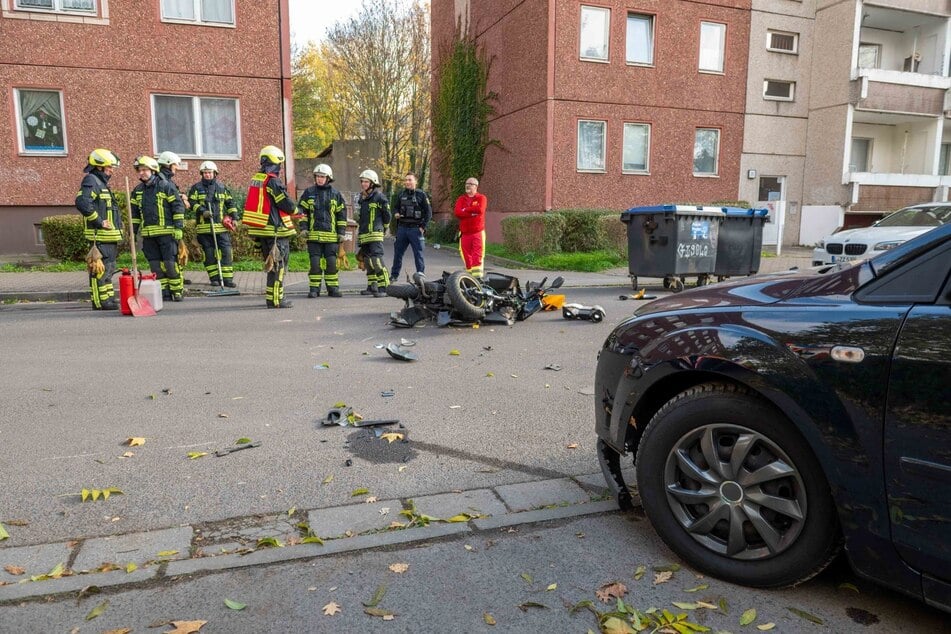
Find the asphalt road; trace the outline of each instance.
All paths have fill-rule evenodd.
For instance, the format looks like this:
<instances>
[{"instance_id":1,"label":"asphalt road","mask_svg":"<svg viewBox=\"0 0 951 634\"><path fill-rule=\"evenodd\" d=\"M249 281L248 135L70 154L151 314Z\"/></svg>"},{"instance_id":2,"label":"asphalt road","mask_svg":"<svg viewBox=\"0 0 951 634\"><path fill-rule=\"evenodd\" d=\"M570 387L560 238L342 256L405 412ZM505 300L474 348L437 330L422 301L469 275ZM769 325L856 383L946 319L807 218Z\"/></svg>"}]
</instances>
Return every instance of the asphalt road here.
<instances>
[{"instance_id":1,"label":"asphalt road","mask_svg":"<svg viewBox=\"0 0 951 634\"><path fill-rule=\"evenodd\" d=\"M366 488L379 499L403 498L597 472L592 424L592 392L596 354L608 332L637 305L617 300L618 288L568 290L569 301L603 304L608 316L602 324L563 321L559 313L542 313L512 327L393 330L386 316L402 304L390 298L296 299L293 310L266 310L260 297L189 299L147 319L133 319L69 304L5 307L0 313L0 458L5 478L0 491L0 520L23 519L28 525L10 527L9 547L275 513L351 504L353 489ZM565 607L589 598L604 612L594 593L603 584L617 579L628 586L627 602L639 609L672 607L670 601L726 600L727 610L689 609L691 619L723 631L753 631L756 624L775 623L775 631L941 632L946 616L912 600L861 583L842 565L800 588L779 592L754 591L698 577L684 567L667 583L654 584L652 567L676 562L638 514L608 514L306 561L250 568L111 590L79 602L70 597L0 607L0 632L145 630L162 620L208 620L202 632L394 631L582 632L598 627L590 611L571 612ZM366 418L399 418L411 442L373 445L348 442L349 430L317 423L338 400L352 406ZM217 458L188 459L187 453L229 446L242 436L261 441L261 447ZM404 338L415 340L416 363L396 362L377 346ZM392 622L364 614L363 607L381 584L388 589L379 607L398 613ZM78 494L84 487L122 489L106 502L81 503ZM739 627L739 614L753 607L759 612L754 625ZM821 627L789 611L789 606L813 614L825 622ZM88 622L83 618L105 599L110 603L101 616ZM339 615L325 617L320 609L333 600L343 608ZM249 606L232 612L222 604L225 597ZM123 446L129 437L146 438L143 446ZM406 573L393 573L389 564L409 563ZM639 565L648 567L644 578L633 580Z\"/></svg>"}]
</instances>

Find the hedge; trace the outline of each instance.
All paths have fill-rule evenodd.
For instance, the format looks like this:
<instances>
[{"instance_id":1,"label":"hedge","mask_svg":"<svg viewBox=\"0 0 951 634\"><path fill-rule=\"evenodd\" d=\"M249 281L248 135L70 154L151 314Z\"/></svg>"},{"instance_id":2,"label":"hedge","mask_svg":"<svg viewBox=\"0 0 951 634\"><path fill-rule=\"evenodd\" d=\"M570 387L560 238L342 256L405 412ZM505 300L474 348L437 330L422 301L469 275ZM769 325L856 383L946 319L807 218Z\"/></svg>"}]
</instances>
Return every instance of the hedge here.
<instances>
[{"instance_id":1,"label":"hedge","mask_svg":"<svg viewBox=\"0 0 951 634\"><path fill-rule=\"evenodd\" d=\"M620 220L620 214L615 213L610 215L604 214L598 218L605 242L605 248L618 253L623 256L626 256L628 248L627 225Z\"/></svg>"},{"instance_id":2,"label":"hedge","mask_svg":"<svg viewBox=\"0 0 951 634\"><path fill-rule=\"evenodd\" d=\"M560 241L561 251L565 253L594 251L607 248L607 237L603 229L601 218L606 215L619 216L617 211L602 209L568 209L555 212L565 218L565 224Z\"/></svg>"},{"instance_id":3,"label":"hedge","mask_svg":"<svg viewBox=\"0 0 951 634\"><path fill-rule=\"evenodd\" d=\"M566 221L563 215L556 213L544 213L540 214L506 217L501 222L504 246L514 252L520 254L546 255L558 252Z\"/></svg>"}]
</instances>

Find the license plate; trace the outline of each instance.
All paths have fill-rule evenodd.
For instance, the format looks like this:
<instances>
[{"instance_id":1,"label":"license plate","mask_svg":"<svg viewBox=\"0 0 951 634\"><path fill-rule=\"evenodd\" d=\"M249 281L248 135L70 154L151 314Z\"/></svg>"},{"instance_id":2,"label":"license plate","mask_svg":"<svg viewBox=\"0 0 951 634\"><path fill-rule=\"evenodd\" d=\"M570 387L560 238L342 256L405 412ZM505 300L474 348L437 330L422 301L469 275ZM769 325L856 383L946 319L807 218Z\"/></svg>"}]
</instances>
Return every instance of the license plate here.
<instances>
[{"instance_id":1,"label":"license plate","mask_svg":"<svg viewBox=\"0 0 951 634\"><path fill-rule=\"evenodd\" d=\"M857 256L840 255L838 256L832 256L832 263L841 262L850 262L856 260Z\"/></svg>"}]
</instances>

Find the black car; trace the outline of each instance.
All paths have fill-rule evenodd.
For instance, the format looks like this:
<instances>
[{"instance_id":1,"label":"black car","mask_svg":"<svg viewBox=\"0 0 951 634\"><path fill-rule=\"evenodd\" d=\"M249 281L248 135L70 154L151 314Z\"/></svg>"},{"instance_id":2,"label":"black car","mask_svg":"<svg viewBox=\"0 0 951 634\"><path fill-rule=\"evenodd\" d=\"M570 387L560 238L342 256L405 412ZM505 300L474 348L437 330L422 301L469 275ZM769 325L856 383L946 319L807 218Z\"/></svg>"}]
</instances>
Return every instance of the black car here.
<instances>
[{"instance_id":1,"label":"black car","mask_svg":"<svg viewBox=\"0 0 951 634\"><path fill-rule=\"evenodd\" d=\"M799 583L821 572L843 548L857 573L921 599L938 608L951 609L951 227L947 224L866 262L746 278L664 298L643 306L609 335L598 357L595 406L599 458L606 480L623 508L632 506L632 496L621 472L633 455L638 497L646 514L667 545L695 568L733 582L757 587L779 587Z\"/></svg>"}]
</instances>

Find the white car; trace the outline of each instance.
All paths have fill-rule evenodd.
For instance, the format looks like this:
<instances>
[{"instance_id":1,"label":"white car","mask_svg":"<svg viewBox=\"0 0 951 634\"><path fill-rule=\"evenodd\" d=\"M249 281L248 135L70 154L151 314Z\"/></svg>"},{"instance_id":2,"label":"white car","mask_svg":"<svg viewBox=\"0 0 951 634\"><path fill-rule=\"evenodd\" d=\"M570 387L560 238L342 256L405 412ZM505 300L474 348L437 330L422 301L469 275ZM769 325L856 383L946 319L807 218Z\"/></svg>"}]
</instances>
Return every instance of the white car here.
<instances>
[{"instance_id":1,"label":"white car","mask_svg":"<svg viewBox=\"0 0 951 634\"><path fill-rule=\"evenodd\" d=\"M818 266L870 258L895 247L936 227L951 222L951 202L931 202L908 207L897 211L868 227L845 230L831 235L820 241L812 256L812 266Z\"/></svg>"}]
</instances>

